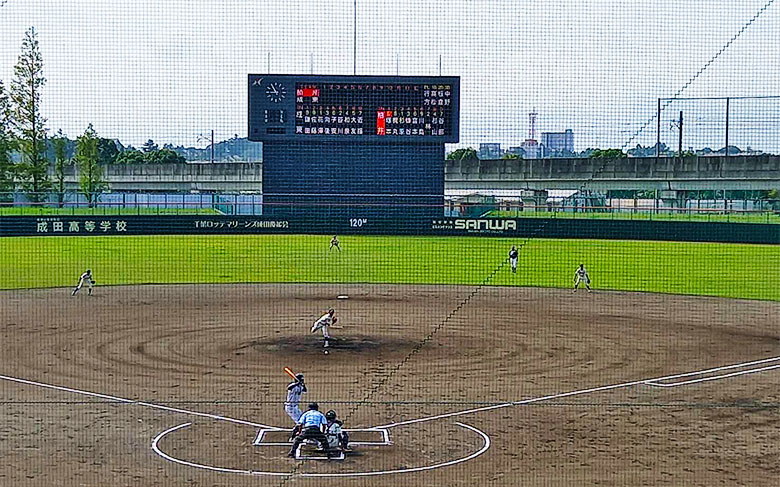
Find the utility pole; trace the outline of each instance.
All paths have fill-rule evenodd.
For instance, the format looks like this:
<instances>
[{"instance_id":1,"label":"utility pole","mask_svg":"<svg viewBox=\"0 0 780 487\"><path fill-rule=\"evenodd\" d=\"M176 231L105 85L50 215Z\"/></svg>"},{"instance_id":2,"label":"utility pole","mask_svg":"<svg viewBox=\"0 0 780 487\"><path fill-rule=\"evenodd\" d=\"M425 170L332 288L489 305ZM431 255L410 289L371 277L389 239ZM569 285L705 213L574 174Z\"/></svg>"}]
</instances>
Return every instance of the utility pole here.
<instances>
[{"instance_id":1,"label":"utility pole","mask_svg":"<svg viewBox=\"0 0 780 487\"><path fill-rule=\"evenodd\" d=\"M679 132L678 149L678 153L680 160L681 168L683 163L682 149L683 143L683 111L681 110L679 114Z\"/></svg>"},{"instance_id":2,"label":"utility pole","mask_svg":"<svg viewBox=\"0 0 780 487\"><path fill-rule=\"evenodd\" d=\"M354 0L353 15L353 75L356 75L356 51L357 29L357 18L356 14L357 6L357 0Z\"/></svg>"},{"instance_id":3,"label":"utility pole","mask_svg":"<svg viewBox=\"0 0 780 487\"><path fill-rule=\"evenodd\" d=\"M214 137L214 131L212 128L211 133L211 163L214 164L215 160L215 156Z\"/></svg>"},{"instance_id":4,"label":"utility pole","mask_svg":"<svg viewBox=\"0 0 780 487\"><path fill-rule=\"evenodd\" d=\"M442 74L442 57L443 56L439 55L439 76L443 75Z\"/></svg>"},{"instance_id":5,"label":"utility pole","mask_svg":"<svg viewBox=\"0 0 780 487\"><path fill-rule=\"evenodd\" d=\"M658 168L660 153L660 140L661 118L661 100L662 99L658 98L657 103L657 130L656 153L656 168Z\"/></svg>"},{"instance_id":6,"label":"utility pole","mask_svg":"<svg viewBox=\"0 0 780 487\"><path fill-rule=\"evenodd\" d=\"M729 112L730 98L726 97L726 102L725 111L726 109L725 118L725 157L726 157L725 161L728 162L729 152Z\"/></svg>"},{"instance_id":7,"label":"utility pole","mask_svg":"<svg viewBox=\"0 0 780 487\"><path fill-rule=\"evenodd\" d=\"M271 59L270 52L268 52L267 55L267 73L270 74L271 70Z\"/></svg>"}]
</instances>

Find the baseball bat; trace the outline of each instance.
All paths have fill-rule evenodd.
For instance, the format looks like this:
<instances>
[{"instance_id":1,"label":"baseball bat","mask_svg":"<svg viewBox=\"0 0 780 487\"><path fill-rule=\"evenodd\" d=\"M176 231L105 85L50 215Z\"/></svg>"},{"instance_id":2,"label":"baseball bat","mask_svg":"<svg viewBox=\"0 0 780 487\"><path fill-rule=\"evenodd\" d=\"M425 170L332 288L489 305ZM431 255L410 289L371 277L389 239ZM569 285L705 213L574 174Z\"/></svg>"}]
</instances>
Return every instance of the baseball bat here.
<instances>
[{"instance_id":1,"label":"baseball bat","mask_svg":"<svg viewBox=\"0 0 780 487\"><path fill-rule=\"evenodd\" d=\"M297 380L295 373L288 367L284 367L283 369L286 374L290 376L293 380Z\"/></svg>"}]
</instances>

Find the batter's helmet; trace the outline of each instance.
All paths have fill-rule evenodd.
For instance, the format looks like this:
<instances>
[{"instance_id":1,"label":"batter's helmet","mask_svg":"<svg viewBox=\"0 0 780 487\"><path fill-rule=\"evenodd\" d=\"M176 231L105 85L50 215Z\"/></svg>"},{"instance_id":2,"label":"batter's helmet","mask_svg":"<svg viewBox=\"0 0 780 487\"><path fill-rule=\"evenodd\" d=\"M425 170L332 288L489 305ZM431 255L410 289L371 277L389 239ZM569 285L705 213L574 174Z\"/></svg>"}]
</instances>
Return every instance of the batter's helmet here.
<instances>
[{"instance_id":1,"label":"batter's helmet","mask_svg":"<svg viewBox=\"0 0 780 487\"><path fill-rule=\"evenodd\" d=\"M301 373L297 374L296 375L296 379L300 381L303 381L304 379L304 375Z\"/></svg>"}]
</instances>

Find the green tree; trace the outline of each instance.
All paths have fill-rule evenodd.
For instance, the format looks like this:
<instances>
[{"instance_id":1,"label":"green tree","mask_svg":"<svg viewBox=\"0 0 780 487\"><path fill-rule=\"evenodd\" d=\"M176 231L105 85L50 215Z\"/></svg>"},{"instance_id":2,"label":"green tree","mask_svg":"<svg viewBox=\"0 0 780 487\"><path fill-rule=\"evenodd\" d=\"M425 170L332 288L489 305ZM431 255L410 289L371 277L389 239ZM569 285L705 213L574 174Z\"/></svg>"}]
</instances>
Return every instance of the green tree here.
<instances>
[{"instance_id":1,"label":"green tree","mask_svg":"<svg viewBox=\"0 0 780 487\"><path fill-rule=\"evenodd\" d=\"M113 139L99 138L98 143L98 147L99 157L100 163L104 165L109 164L114 164L118 155L119 155L119 151L114 140Z\"/></svg>"},{"instance_id":2,"label":"green tree","mask_svg":"<svg viewBox=\"0 0 780 487\"><path fill-rule=\"evenodd\" d=\"M105 189L106 185L102 178L102 168L99 162L98 138L91 123L82 135L78 136L77 146L75 159L79 169L81 190L85 197L90 208L94 206L101 192Z\"/></svg>"},{"instance_id":3,"label":"green tree","mask_svg":"<svg viewBox=\"0 0 780 487\"><path fill-rule=\"evenodd\" d=\"M153 152L158 150L159 148L157 144L151 139L148 140L142 145L141 150L142 152L147 153Z\"/></svg>"},{"instance_id":4,"label":"green tree","mask_svg":"<svg viewBox=\"0 0 780 487\"><path fill-rule=\"evenodd\" d=\"M478 160L477 151L470 147L468 148L461 148L447 154L446 158L447 160L470 161L474 161Z\"/></svg>"},{"instance_id":5,"label":"green tree","mask_svg":"<svg viewBox=\"0 0 780 487\"><path fill-rule=\"evenodd\" d=\"M14 165L11 160L11 153L14 147L11 131L11 109L9 97L1 80L0 83L0 201L12 199L7 193L12 192L15 188L15 171Z\"/></svg>"},{"instance_id":6,"label":"green tree","mask_svg":"<svg viewBox=\"0 0 780 487\"><path fill-rule=\"evenodd\" d=\"M116 164L142 164L146 162L144 155L142 152L133 149L120 152L116 158L115 161Z\"/></svg>"},{"instance_id":7,"label":"green tree","mask_svg":"<svg viewBox=\"0 0 780 487\"><path fill-rule=\"evenodd\" d=\"M627 157L623 151L619 149L605 149L603 150L599 149L595 149L590 153L589 157L593 159L622 159Z\"/></svg>"},{"instance_id":8,"label":"green tree","mask_svg":"<svg viewBox=\"0 0 780 487\"><path fill-rule=\"evenodd\" d=\"M170 149L162 149L144 154L144 157L147 163L154 164L169 164L182 163L186 162L185 158L174 151Z\"/></svg>"},{"instance_id":9,"label":"green tree","mask_svg":"<svg viewBox=\"0 0 780 487\"><path fill-rule=\"evenodd\" d=\"M32 27L26 31L22 44L22 51L14 68L15 76L11 83L12 119L22 158L17 168L22 189L30 193L30 199L35 202L43 201L45 197L44 193L52 188L48 173L49 163L45 155L46 147L46 119L41 116L41 90L46 81L42 74L43 64L40 49L35 31Z\"/></svg>"},{"instance_id":10,"label":"green tree","mask_svg":"<svg viewBox=\"0 0 780 487\"><path fill-rule=\"evenodd\" d=\"M506 160L513 159L520 159L520 157L518 154L510 153L504 153L503 155L502 153L501 159L508 159Z\"/></svg>"},{"instance_id":11,"label":"green tree","mask_svg":"<svg viewBox=\"0 0 780 487\"><path fill-rule=\"evenodd\" d=\"M65 182L64 183L65 175L65 167L69 162L66 153L67 140L61 130L58 131L52 142L55 160L54 165L55 191L57 194L58 207L61 208L64 206Z\"/></svg>"}]
</instances>

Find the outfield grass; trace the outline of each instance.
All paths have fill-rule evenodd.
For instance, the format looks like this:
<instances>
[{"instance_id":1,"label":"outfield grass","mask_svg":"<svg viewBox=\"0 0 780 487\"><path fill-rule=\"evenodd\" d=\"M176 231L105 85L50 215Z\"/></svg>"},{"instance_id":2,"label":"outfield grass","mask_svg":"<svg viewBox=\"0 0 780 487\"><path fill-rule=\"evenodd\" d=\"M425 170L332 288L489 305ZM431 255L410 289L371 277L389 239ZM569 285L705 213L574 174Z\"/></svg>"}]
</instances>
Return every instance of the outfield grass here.
<instances>
[{"instance_id":1,"label":"outfield grass","mask_svg":"<svg viewBox=\"0 0 780 487\"><path fill-rule=\"evenodd\" d=\"M342 253L328 250L329 236L272 235L233 236L195 236L8 237L0 239L0 289L71 286L84 269L91 267L99 284L274 282L285 283L391 283L480 284L505 260L510 245L519 242L504 238L346 236L342 238ZM520 269L514 276L506 263L488 284L551 287L571 287L575 268L581 262L588 268L596 288L734 297L780 301L780 246L678 242L534 239L520 251Z\"/></svg>"}]
</instances>

